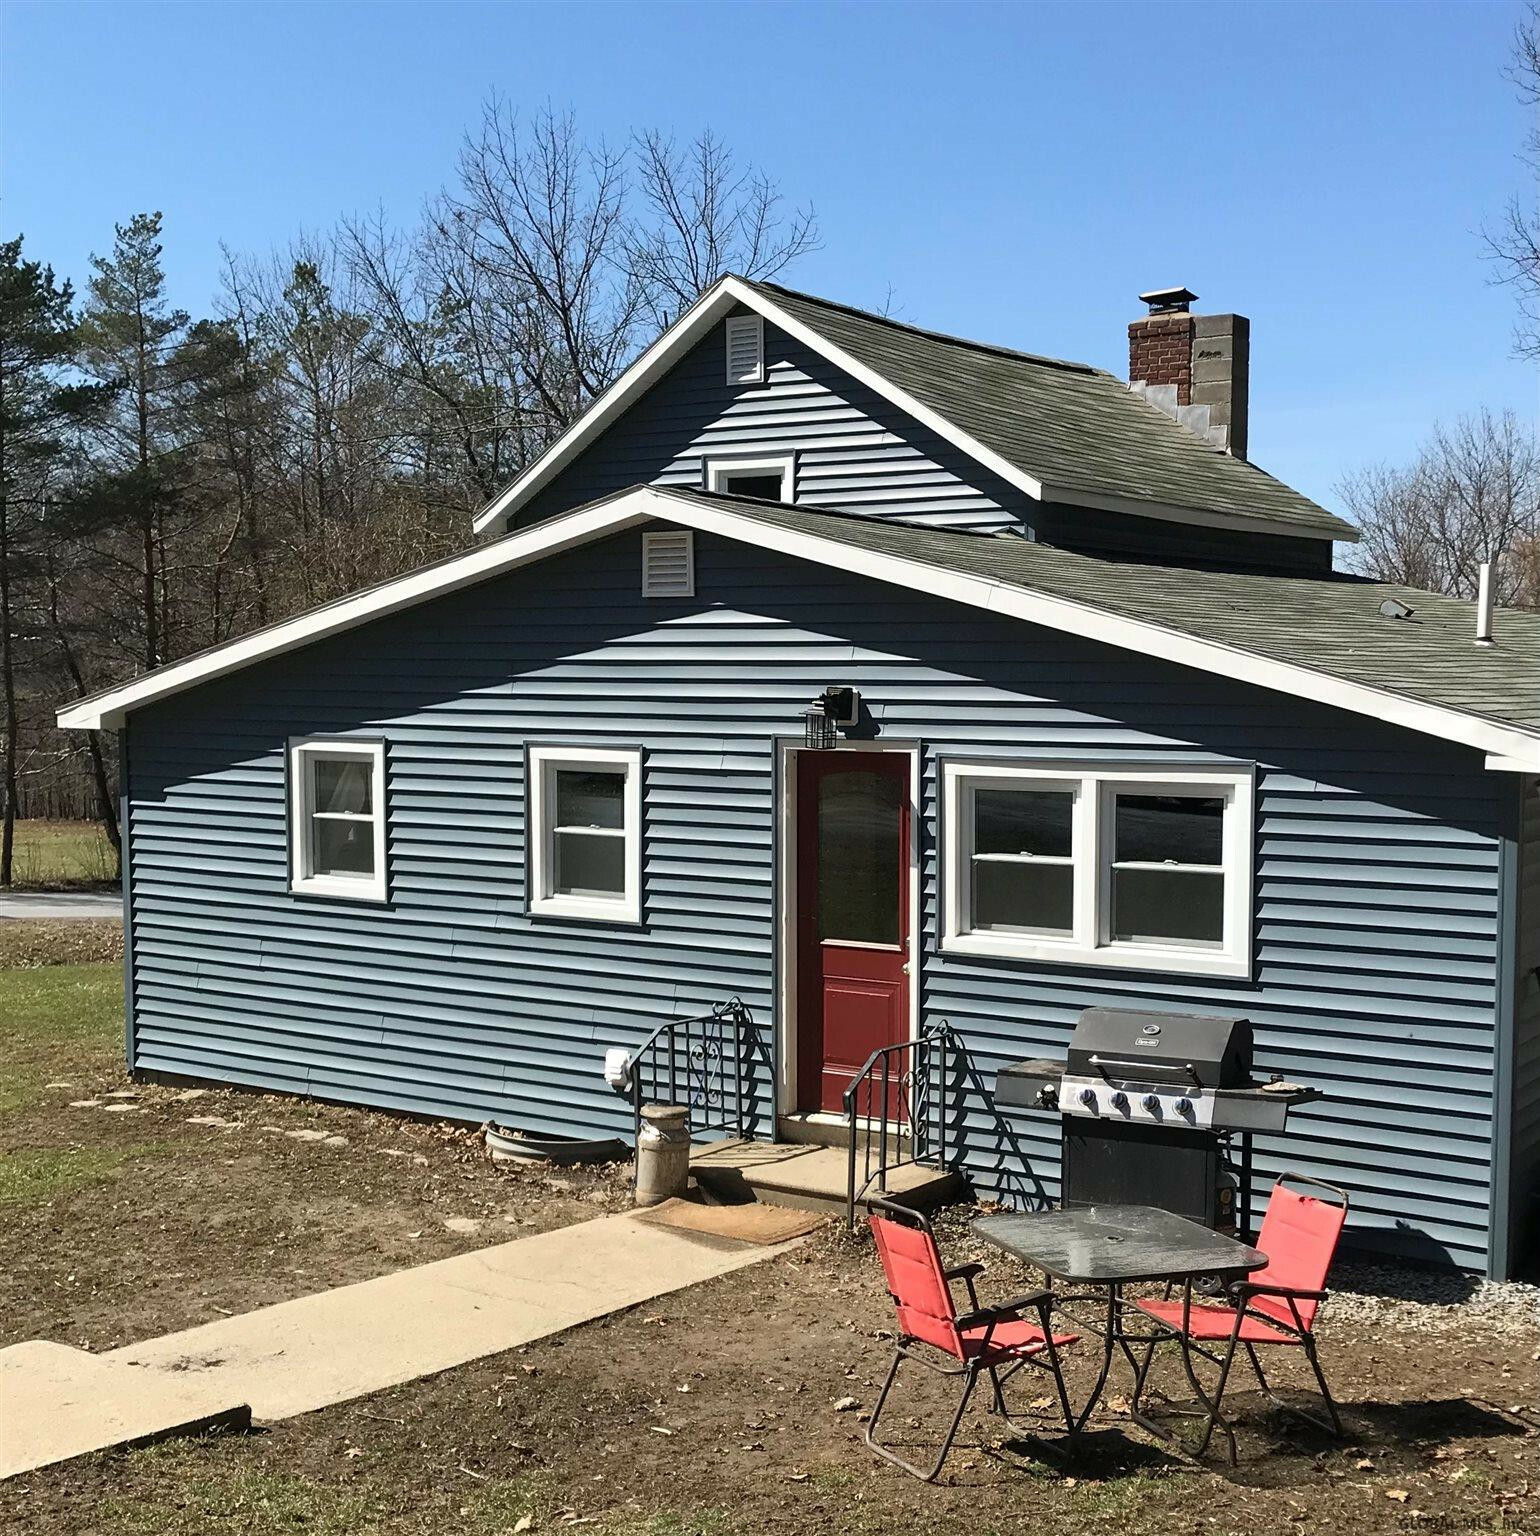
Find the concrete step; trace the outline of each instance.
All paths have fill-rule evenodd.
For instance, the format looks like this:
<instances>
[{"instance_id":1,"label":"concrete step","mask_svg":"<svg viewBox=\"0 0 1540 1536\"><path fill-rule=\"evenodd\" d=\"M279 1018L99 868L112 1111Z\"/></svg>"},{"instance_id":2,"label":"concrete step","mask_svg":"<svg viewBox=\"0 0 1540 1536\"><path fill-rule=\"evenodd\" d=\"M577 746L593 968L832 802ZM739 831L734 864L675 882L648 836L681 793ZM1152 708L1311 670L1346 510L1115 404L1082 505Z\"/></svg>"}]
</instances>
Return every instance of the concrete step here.
<instances>
[{"instance_id":1,"label":"concrete step","mask_svg":"<svg viewBox=\"0 0 1540 1536\"><path fill-rule=\"evenodd\" d=\"M707 1197L730 1202L752 1200L807 1210L836 1212L845 1210L848 1181L848 1155L845 1148L803 1144L731 1141L704 1144L692 1149L691 1172ZM958 1174L908 1164L889 1173L886 1193L902 1202L924 1208L944 1203L962 1193L962 1180Z\"/></svg>"},{"instance_id":2,"label":"concrete step","mask_svg":"<svg viewBox=\"0 0 1540 1536\"><path fill-rule=\"evenodd\" d=\"M850 1132L846 1117L830 1114L797 1113L779 1116L776 1123L778 1141L820 1146L845 1148L849 1146ZM910 1139L908 1135L900 1132L888 1132L889 1156L898 1151L907 1152ZM856 1132L857 1146L863 1146L884 1133L862 1129Z\"/></svg>"}]
</instances>

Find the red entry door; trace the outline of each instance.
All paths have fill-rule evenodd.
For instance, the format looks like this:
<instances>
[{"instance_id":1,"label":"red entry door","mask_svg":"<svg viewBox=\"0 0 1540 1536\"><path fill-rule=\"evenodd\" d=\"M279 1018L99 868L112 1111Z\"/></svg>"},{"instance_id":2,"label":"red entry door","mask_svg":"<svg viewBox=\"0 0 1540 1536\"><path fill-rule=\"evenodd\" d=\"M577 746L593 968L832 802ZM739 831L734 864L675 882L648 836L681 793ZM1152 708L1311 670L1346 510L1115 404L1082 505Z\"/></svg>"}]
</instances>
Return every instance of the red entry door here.
<instances>
[{"instance_id":1,"label":"red entry door","mask_svg":"<svg viewBox=\"0 0 1540 1536\"><path fill-rule=\"evenodd\" d=\"M801 751L797 762L798 930L798 1098L800 1110L842 1111L844 1090L874 1050L909 1038L909 984L910 758L905 752Z\"/></svg>"}]
</instances>

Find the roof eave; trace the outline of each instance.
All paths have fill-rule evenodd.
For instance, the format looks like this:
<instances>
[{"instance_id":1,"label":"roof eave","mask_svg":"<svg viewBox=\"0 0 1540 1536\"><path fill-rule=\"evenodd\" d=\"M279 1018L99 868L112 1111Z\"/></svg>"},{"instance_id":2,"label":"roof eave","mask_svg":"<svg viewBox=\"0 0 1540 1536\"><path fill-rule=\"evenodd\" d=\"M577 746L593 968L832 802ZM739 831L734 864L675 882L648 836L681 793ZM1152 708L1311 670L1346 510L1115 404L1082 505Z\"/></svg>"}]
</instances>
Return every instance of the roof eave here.
<instances>
[{"instance_id":1,"label":"roof eave","mask_svg":"<svg viewBox=\"0 0 1540 1536\"><path fill-rule=\"evenodd\" d=\"M713 505L703 496L662 488L637 486L366 592L295 618L65 707L56 716L63 729L118 728L131 711L252 664L493 577L654 518L756 544L765 527L775 527L778 551L989 611L1288 694L1301 696L1472 747L1510 771L1540 772L1540 732L1338 677L1077 601L903 555L874 551L757 518L750 507Z\"/></svg>"}]
</instances>

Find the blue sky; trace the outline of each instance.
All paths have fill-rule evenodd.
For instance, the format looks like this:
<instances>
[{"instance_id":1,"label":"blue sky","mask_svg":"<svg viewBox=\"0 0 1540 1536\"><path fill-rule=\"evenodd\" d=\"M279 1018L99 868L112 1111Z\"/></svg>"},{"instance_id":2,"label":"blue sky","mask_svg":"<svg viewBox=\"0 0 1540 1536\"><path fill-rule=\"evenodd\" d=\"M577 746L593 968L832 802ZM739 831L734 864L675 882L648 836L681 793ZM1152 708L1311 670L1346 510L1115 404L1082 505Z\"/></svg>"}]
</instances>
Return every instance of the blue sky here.
<instances>
[{"instance_id":1,"label":"blue sky","mask_svg":"<svg viewBox=\"0 0 1540 1536\"><path fill-rule=\"evenodd\" d=\"M1536 417L1536 374L1511 358L1512 296L1489 285L1479 232L1522 185L1523 114L1503 76L1517 0L1452 3L1198 4L607 3L291 3L4 0L0 5L0 230L79 281L116 221L152 207L165 212L168 268L177 301L196 313L211 302L221 242L263 252L344 213L383 207L404 222L452 172L458 140L491 90L518 104L572 106L586 131L618 137L647 124L689 133L708 125L819 212L824 241L786 280L849 303L893 305L910 322L1126 370L1126 328L1141 288L1187 283L1211 311L1238 310L1253 318L1252 458L1331 506L1339 475L1364 461L1406 457L1432 423L1484 404Z\"/></svg>"}]
</instances>

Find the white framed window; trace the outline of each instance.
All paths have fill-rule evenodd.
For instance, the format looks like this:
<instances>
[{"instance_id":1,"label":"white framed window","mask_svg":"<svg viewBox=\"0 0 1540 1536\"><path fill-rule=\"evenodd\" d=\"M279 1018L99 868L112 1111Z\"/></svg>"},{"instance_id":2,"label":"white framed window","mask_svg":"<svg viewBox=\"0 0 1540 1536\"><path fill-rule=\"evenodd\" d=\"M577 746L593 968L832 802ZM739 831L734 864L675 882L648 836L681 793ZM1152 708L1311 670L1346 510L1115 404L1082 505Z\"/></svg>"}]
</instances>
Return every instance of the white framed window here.
<instances>
[{"instance_id":1,"label":"white framed window","mask_svg":"<svg viewBox=\"0 0 1540 1536\"><path fill-rule=\"evenodd\" d=\"M943 767L944 867L943 948L956 952L1193 974L1249 976L1251 961L1254 775L1251 769L947 762Z\"/></svg>"},{"instance_id":2,"label":"white framed window","mask_svg":"<svg viewBox=\"0 0 1540 1536\"><path fill-rule=\"evenodd\" d=\"M636 923L641 922L641 749L600 749L533 746L528 751L527 828L529 907L532 914Z\"/></svg>"},{"instance_id":3,"label":"white framed window","mask_svg":"<svg viewBox=\"0 0 1540 1536\"><path fill-rule=\"evenodd\" d=\"M707 458L704 468L704 490L791 504L795 501L795 455L785 454L738 458Z\"/></svg>"},{"instance_id":4,"label":"white framed window","mask_svg":"<svg viewBox=\"0 0 1540 1536\"><path fill-rule=\"evenodd\" d=\"M385 747L382 741L306 738L290 742L289 761L291 891L301 893L377 901L386 900Z\"/></svg>"},{"instance_id":5,"label":"white framed window","mask_svg":"<svg viewBox=\"0 0 1540 1536\"><path fill-rule=\"evenodd\" d=\"M725 323L725 381L729 384L758 383L764 380L763 318L757 314L730 316Z\"/></svg>"},{"instance_id":6,"label":"white framed window","mask_svg":"<svg viewBox=\"0 0 1540 1536\"><path fill-rule=\"evenodd\" d=\"M642 590L644 598L661 598L693 597L695 590L693 548L693 531L677 529L642 533Z\"/></svg>"}]
</instances>

